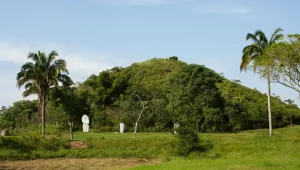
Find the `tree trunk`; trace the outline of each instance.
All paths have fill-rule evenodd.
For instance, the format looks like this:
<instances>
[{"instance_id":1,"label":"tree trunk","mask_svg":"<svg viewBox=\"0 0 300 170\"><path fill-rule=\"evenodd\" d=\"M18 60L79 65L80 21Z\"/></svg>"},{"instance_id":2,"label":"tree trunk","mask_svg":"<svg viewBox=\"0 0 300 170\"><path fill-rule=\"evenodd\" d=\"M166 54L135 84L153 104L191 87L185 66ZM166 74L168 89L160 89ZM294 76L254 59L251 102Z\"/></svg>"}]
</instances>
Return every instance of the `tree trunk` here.
<instances>
[{"instance_id":1,"label":"tree trunk","mask_svg":"<svg viewBox=\"0 0 300 170\"><path fill-rule=\"evenodd\" d=\"M142 107L142 109L137 120L136 120L134 134L135 136L137 132L138 123L144 110L149 107L145 107L143 102L141 98L136 94L135 94L139 99L141 101L143 109Z\"/></svg>"},{"instance_id":2,"label":"tree trunk","mask_svg":"<svg viewBox=\"0 0 300 170\"><path fill-rule=\"evenodd\" d=\"M292 115L290 115L290 122L292 128Z\"/></svg>"},{"instance_id":3,"label":"tree trunk","mask_svg":"<svg viewBox=\"0 0 300 170\"><path fill-rule=\"evenodd\" d=\"M138 124L138 120L135 124L134 136L135 134L136 136Z\"/></svg>"},{"instance_id":4,"label":"tree trunk","mask_svg":"<svg viewBox=\"0 0 300 170\"><path fill-rule=\"evenodd\" d=\"M46 104L45 100L46 100L45 90L43 89L41 89L41 96L42 94L41 98L42 102L41 100L41 110L42 114L41 112L42 120L42 136L46 137L45 136L45 110Z\"/></svg>"},{"instance_id":5,"label":"tree trunk","mask_svg":"<svg viewBox=\"0 0 300 170\"><path fill-rule=\"evenodd\" d=\"M269 72L267 76L268 92L268 110L269 126L269 136L272 137L272 124L271 109L271 95L270 80L270 76Z\"/></svg>"},{"instance_id":6,"label":"tree trunk","mask_svg":"<svg viewBox=\"0 0 300 170\"><path fill-rule=\"evenodd\" d=\"M69 121L68 124L69 122L70 130L70 139L73 140L74 140L73 133L73 121Z\"/></svg>"}]
</instances>

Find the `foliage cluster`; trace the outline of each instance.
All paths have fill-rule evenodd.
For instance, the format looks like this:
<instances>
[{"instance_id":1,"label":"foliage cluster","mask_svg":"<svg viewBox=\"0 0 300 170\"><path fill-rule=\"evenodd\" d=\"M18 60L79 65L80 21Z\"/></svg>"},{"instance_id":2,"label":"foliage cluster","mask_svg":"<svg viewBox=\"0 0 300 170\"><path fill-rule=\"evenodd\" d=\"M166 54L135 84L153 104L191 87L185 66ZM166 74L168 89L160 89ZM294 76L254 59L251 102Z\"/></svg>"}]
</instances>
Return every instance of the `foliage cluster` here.
<instances>
[{"instance_id":1,"label":"foliage cluster","mask_svg":"<svg viewBox=\"0 0 300 170\"><path fill-rule=\"evenodd\" d=\"M75 129L81 129L81 116L86 113L90 118L90 127L98 131L118 131L120 121L125 123L125 132L134 131L134 124L138 119L140 113L143 107L141 101L143 102L145 108L141 115L138 126L138 131L151 132L161 132L172 131L174 122L193 127L196 131L209 132L238 131L242 130L264 128L268 128L267 96L254 89L250 89L241 85L239 80L228 80L214 71L202 65L184 63L174 56L168 59L159 59L155 58L141 63L134 63L130 66L125 68L117 67L100 72L99 75L91 75L87 80L72 87L51 88L47 100L47 111L46 120L49 125L53 125L60 130L65 130L71 127L67 124L71 122ZM0 116L1 128L9 128L24 127L30 124L40 124L37 112L37 101L19 101L9 108L2 107ZM297 124L299 121L299 110L297 106L284 103L278 96L272 96L273 127L282 127L287 125L292 121Z\"/></svg>"},{"instance_id":2,"label":"foliage cluster","mask_svg":"<svg viewBox=\"0 0 300 170\"><path fill-rule=\"evenodd\" d=\"M92 127L99 129L106 127L112 127L113 130L117 129L120 122L125 122L127 131L133 131L133 126L137 119L142 107L141 103L137 95L141 98L146 108L143 113L139 125L139 131L154 131L159 132L172 130L174 122L194 127L196 131L210 132L235 131L250 129L264 128L268 127L267 96L254 89L250 89L241 85L238 80L227 80L223 76L204 66L195 64L187 64L178 60L172 59L159 59L155 58L144 62L135 63L130 66L125 68L117 67L101 72L98 76L93 75L77 87L78 94L84 98L89 106L89 115L92 120ZM281 100L278 96L272 96L273 114L273 126L278 127L283 127L289 123L289 116L288 105ZM294 119L299 117L299 109L294 106L296 113Z\"/></svg>"},{"instance_id":3,"label":"foliage cluster","mask_svg":"<svg viewBox=\"0 0 300 170\"><path fill-rule=\"evenodd\" d=\"M194 129L186 126L187 127L181 127L176 130L178 133L177 138L178 138L176 142L177 152L180 155L184 156L188 156L190 152L200 150L200 146L199 144L200 140L198 135Z\"/></svg>"}]
</instances>

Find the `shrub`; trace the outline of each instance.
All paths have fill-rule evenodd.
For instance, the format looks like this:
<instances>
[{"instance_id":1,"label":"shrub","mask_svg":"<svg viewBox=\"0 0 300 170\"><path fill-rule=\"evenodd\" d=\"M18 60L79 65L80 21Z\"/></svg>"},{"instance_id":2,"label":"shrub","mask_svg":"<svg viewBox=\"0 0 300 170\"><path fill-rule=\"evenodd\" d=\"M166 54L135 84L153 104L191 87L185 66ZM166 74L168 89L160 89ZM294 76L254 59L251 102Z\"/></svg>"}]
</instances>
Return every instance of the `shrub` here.
<instances>
[{"instance_id":1,"label":"shrub","mask_svg":"<svg viewBox=\"0 0 300 170\"><path fill-rule=\"evenodd\" d=\"M188 156L188 154L192 151L198 150L200 147L199 142L200 140L198 135L195 131L195 130L189 127L181 127L177 129L178 135L176 135L177 139L176 143L177 151L178 154L184 156Z\"/></svg>"}]
</instances>

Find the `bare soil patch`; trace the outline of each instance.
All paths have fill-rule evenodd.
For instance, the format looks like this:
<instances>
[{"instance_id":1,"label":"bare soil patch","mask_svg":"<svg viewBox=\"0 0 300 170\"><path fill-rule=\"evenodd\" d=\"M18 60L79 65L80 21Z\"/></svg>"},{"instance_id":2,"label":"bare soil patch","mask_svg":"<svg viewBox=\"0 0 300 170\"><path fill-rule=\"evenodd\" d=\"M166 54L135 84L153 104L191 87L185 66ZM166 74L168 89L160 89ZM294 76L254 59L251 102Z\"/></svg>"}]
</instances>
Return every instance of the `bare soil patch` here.
<instances>
[{"instance_id":1,"label":"bare soil patch","mask_svg":"<svg viewBox=\"0 0 300 170\"><path fill-rule=\"evenodd\" d=\"M45 159L47 160L41 159L37 160L19 161L0 161L0 169L6 170L55 170L83 170L87 169L92 170L99 170L97 169L105 170L120 169L124 169L146 164L153 164L158 163L158 161L141 159L115 159L117 158L109 159L92 158L88 159Z\"/></svg>"},{"instance_id":2,"label":"bare soil patch","mask_svg":"<svg viewBox=\"0 0 300 170\"><path fill-rule=\"evenodd\" d=\"M87 144L83 141L71 141L69 145L70 148L80 148L84 149L87 148Z\"/></svg>"}]
</instances>

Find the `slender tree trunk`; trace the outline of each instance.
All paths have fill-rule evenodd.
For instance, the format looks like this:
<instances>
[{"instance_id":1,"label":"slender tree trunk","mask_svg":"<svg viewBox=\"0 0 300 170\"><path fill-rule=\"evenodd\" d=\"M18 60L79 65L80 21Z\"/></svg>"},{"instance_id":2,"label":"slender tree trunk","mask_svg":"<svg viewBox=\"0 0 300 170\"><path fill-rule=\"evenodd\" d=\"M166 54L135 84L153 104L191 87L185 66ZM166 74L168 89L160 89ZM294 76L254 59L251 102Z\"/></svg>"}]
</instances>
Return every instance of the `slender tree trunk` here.
<instances>
[{"instance_id":1,"label":"slender tree trunk","mask_svg":"<svg viewBox=\"0 0 300 170\"><path fill-rule=\"evenodd\" d=\"M135 130L134 131L134 135L136 135L137 131L138 124L138 120L135 124L134 128Z\"/></svg>"},{"instance_id":2,"label":"slender tree trunk","mask_svg":"<svg viewBox=\"0 0 300 170\"><path fill-rule=\"evenodd\" d=\"M268 92L268 110L269 126L269 136L272 137L272 124L271 109L271 95L270 80L270 76L269 72L267 76Z\"/></svg>"},{"instance_id":3,"label":"slender tree trunk","mask_svg":"<svg viewBox=\"0 0 300 170\"><path fill-rule=\"evenodd\" d=\"M143 109L142 107L142 109L137 120L136 120L134 134L135 136L137 132L138 123L144 110L149 107L145 107L143 102L140 97L136 94L135 94L139 99L141 101Z\"/></svg>"},{"instance_id":4,"label":"slender tree trunk","mask_svg":"<svg viewBox=\"0 0 300 170\"><path fill-rule=\"evenodd\" d=\"M292 128L292 115L290 115L290 122Z\"/></svg>"},{"instance_id":5,"label":"slender tree trunk","mask_svg":"<svg viewBox=\"0 0 300 170\"><path fill-rule=\"evenodd\" d=\"M45 90L43 89L41 90L42 96L42 103L41 101L42 106L41 111L42 109L42 136L45 136L45 110L46 104L45 99L46 101Z\"/></svg>"}]
</instances>

